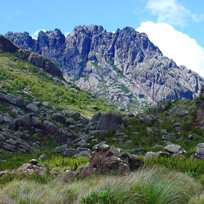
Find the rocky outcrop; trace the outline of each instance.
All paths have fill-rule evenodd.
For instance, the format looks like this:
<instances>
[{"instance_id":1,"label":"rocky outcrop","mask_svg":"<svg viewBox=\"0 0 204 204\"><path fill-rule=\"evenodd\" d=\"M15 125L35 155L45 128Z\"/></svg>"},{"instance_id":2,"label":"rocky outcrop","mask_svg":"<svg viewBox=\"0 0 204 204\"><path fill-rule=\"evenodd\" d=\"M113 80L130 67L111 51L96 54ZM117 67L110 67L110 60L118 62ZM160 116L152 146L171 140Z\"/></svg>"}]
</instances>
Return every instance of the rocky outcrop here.
<instances>
[{"instance_id":1,"label":"rocky outcrop","mask_svg":"<svg viewBox=\"0 0 204 204\"><path fill-rule=\"evenodd\" d=\"M0 33L0 50L4 51L5 52L13 52L11 53L18 52L16 51L20 48L18 47L11 42L11 41L7 39L2 35Z\"/></svg>"},{"instance_id":2,"label":"rocky outcrop","mask_svg":"<svg viewBox=\"0 0 204 204\"><path fill-rule=\"evenodd\" d=\"M7 102L16 106L20 106L23 102L23 100L17 96L16 96L12 94L10 94L4 91L0 91L0 99L1 99L6 102Z\"/></svg>"},{"instance_id":3,"label":"rocky outcrop","mask_svg":"<svg viewBox=\"0 0 204 204\"><path fill-rule=\"evenodd\" d=\"M199 100L197 102L197 110L195 119L193 123L194 126L201 127L203 130L204 128L204 122L203 118L204 112L204 85L201 89L200 95L199 96Z\"/></svg>"},{"instance_id":4,"label":"rocky outcrop","mask_svg":"<svg viewBox=\"0 0 204 204\"><path fill-rule=\"evenodd\" d=\"M79 87L90 92L96 96L104 99L108 102L114 103L120 110L128 110L134 106L141 107L148 103L155 103L169 99L193 98L204 84L204 79L194 72L183 66L178 67L174 61L165 57L159 49L150 41L145 33L140 33L129 27L124 28L123 30L117 29L115 33L108 32L101 26L92 25L88 26L79 26L75 27L71 34L66 37L57 28L53 31L40 31L37 40L31 38L28 33L16 33L8 32L6 35L10 40L20 47L25 49L29 49L37 54L41 54L59 65L66 76L66 80L72 80Z\"/></svg>"},{"instance_id":5,"label":"rocky outcrop","mask_svg":"<svg viewBox=\"0 0 204 204\"><path fill-rule=\"evenodd\" d=\"M92 156L89 161L89 165L88 167L84 167L80 169L80 173L86 176L93 174L103 174L101 173L109 174L113 174L118 173L122 175L127 175L132 171L134 171L138 169L144 165L143 160L135 155L132 155L118 148L104 144L102 145L96 145L94 148L95 151L92 154Z\"/></svg>"},{"instance_id":6,"label":"rocky outcrop","mask_svg":"<svg viewBox=\"0 0 204 204\"><path fill-rule=\"evenodd\" d=\"M18 52L19 57L24 60L29 61L27 62L35 66L43 69L47 72L55 76L57 76L63 79L64 79L61 71L54 63L47 58L35 53L30 51L31 50L25 50L21 49L15 45L8 39L2 35L0 35L0 50L4 51L5 52ZM26 48L24 49L29 49L29 47L25 46ZM27 38L28 41L31 38ZM22 40L21 38L21 42L23 42Z\"/></svg>"},{"instance_id":7,"label":"rocky outcrop","mask_svg":"<svg viewBox=\"0 0 204 204\"><path fill-rule=\"evenodd\" d=\"M123 125L122 116L119 112L115 111L108 111L102 114L100 112L96 112L93 116L90 123L89 123L86 128L86 132L87 134L90 130L91 131L95 130L95 132L99 131L104 132L108 130L116 131L123 128L124 127Z\"/></svg>"}]
</instances>

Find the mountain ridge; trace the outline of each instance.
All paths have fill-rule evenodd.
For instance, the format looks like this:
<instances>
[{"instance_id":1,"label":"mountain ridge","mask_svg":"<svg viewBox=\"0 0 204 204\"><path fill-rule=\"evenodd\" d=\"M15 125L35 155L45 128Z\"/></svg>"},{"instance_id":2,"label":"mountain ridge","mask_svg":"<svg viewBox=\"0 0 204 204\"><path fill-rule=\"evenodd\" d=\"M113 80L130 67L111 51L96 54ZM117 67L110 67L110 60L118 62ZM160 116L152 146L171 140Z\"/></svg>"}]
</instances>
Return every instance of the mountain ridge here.
<instances>
[{"instance_id":1,"label":"mountain ridge","mask_svg":"<svg viewBox=\"0 0 204 204\"><path fill-rule=\"evenodd\" d=\"M178 98L192 98L197 95L199 91L204 84L204 79L194 72L183 66L177 66L174 61L164 56L157 46L153 44L145 33L140 33L129 27L125 27L123 30L117 29L115 33L108 32L101 26L92 25L88 26L76 26L72 32L65 38L65 37L58 28L53 31L40 31L37 40L32 39L27 32L21 33L16 33L8 32L5 36L20 47L25 49L29 49L36 53L41 54L54 62L59 66L63 73L65 78L72 81L78 86L84 90L89 91L97 97L104 99L107 103L114 103L119 110L133 111L136 107L140 108L148 104L157 103L168 99L172 100Z\"/></svg>"}]
</instances>

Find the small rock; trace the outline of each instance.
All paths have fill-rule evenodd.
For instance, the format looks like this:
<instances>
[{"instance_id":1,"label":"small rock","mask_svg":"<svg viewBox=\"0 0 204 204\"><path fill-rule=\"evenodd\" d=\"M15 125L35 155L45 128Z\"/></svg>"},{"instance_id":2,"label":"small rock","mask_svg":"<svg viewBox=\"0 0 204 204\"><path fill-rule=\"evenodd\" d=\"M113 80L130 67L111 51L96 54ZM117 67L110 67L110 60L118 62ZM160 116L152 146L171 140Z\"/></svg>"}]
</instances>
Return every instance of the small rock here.
<instances>
[{"instance_id":1,"label":"small rock","mask_svg":"<svg viewBox=\"0 0 204 204\"><path fill-rule=\"evenodd\" d=\"M33 165L37 165L37 163L38 163L36 159L32 159L28 162Z\"/></svg>"},{"instance_id":2,"label":"small rock","mask_svg":"<svg viewBox=\"0 0 204 204\"><path fill-rule=\"evenodd\" d=\"M130 140L128 140L125 144L126 148L127 146L131 146L132 145L132 141Z\"/></svg>"},{"instance_id":3,"label":"small rock","mask_svg":"<svg viewBox=\"0 0 204 204\"><path fill-rule=\"evenodd\" d=\"M37 159L40 161L45 161L47 158L45 154L44 154L40 155L41 156Z\"/></svg>"}]
</instances>

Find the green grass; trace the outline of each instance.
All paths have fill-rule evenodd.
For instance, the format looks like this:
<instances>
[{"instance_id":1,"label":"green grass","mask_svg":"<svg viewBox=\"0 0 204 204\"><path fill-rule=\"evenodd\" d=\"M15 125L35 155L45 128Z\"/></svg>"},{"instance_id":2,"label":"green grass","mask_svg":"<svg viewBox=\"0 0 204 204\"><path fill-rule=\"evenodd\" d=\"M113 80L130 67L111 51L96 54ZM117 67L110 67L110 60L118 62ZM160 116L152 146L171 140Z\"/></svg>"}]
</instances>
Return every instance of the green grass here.
<instances>
[{"instance_id":1,"label":"green grass","mask_svg":"<svg viewBox=\"0 0 204 204\"><path fill-rule=\"evenodd\" d=\"M50 74L44 74L36 67L26 62L21 60L16 60L18 55L9 53L0 53L0 81L1 89L13 94L17 95L23 98L26 98L32 101L33 99L32 97L23 93L22 89L26 87L30 89L34 97L42 102L42 101L46 101L50 102L51 106L55 106L60 109L64 109L73 110L77 111L85 115L90 117L94 112L94 110L87 109L87 105L96 105L101 112L112 109L114 107L109 106L99 99L92 98L91 94L81 90L73 84L69 83L67 88L63 85L59 83L54 83L51 79ZM79 92L76 93L70 89L74 88ZM7 86L4 82L9 83L11 87Z\"/></svg>"},{"instance_id":2,"label":"green grass","mask_svg":"<svg viewBox=\"0 0 204 204\"><path fill-rule=\"evenodd\" d=\"M202 191L202 186L192 178L185 174L158 167L154 168L142 169L128 176L113 176L95 175L80 179L75 180L68 183L64 183L56 179L51 180L46 183L31 181L25 179L21 180L16 179L2 186L0 190L0 203L3 203L9 200L13 202L20 203L65 203L101 203L107 204L110 203L117 204L121 203L128 204L133 204L137 203L142 204L188 204L194 199L198 199Z\"/></svg>"}]
</instances>

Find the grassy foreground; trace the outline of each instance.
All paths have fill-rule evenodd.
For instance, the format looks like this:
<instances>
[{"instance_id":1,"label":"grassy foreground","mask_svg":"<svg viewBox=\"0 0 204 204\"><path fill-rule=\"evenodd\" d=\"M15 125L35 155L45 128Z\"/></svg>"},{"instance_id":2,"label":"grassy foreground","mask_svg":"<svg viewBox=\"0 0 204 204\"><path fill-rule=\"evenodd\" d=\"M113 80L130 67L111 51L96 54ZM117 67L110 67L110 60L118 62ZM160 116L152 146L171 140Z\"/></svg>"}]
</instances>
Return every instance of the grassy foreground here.
<instances>
[{"instance_id":1,"label":"grassy foreground","mask_svg":"<svg viewBox=\"0 0 204 204\"><path fill-rule=\"evenodd\" d=\"M95 175L87 177L83 179L76 179L67 183L54 179L46 183L41 183L34 181L29 181L25 179L21 180L16 179L2 186L0 192L0 203L37 204L43 203L44 204L49 204L53 203L57 204L66 203L85 203L89 204L104 203L122 203L133 204L137 203L142 204L146 203L147 204L183 204L204 203L204 196L200 196L202 190L202 186L192 178L186 174L168 170L168 169L161 167L151 167L153 168L142 169L128 176L107 176L101 175L97 176Z\"/></svg>"}]
</instances>

